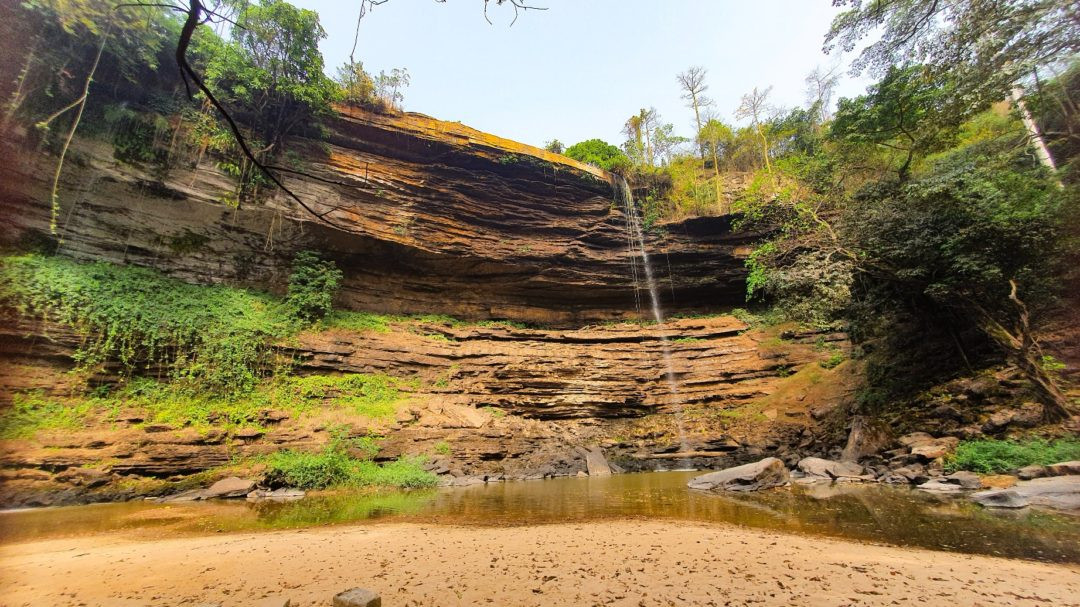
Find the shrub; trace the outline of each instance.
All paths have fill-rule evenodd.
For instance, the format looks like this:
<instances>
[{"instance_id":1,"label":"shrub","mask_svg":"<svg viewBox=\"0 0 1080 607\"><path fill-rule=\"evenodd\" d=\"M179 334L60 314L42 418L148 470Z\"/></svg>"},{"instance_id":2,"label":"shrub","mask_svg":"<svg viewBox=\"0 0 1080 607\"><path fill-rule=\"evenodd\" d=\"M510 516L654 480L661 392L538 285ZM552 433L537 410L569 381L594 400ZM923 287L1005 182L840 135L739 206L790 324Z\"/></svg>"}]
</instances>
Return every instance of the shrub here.
<instances>
[{"instance_id":1,"label":"shrub","mask_svg":"<svg viewBox=\"0 0 1080 607\"><path fill-rule=\"evenodd\" d=\"M577 143L566 149L565 155L578 161L593 165L601 169L618 172L626 170L629 166L629 158L617 147L599 139L592 139Z\"/></svg>"},{"instance_id":2,"label":"shrub","mask_svg":"<svg viewBox=\"0 0 1080 607\"><path fill-rule=\"evenodd\" d=\"M333 261L325 260L317 253L312 251L300 251L294 258L286 302L298 319L309 323L324 317L332 311L334 297L343 275Z\"/></svg>"},{"instance_id":3,"label":"shrub","mask_svg":"<svg viewBox=\"0 0 1080 607\"><path fill-rule=\"evenodd\" d=\"M838 366L846 359L842 352L837 351L832 353L830 357L826 360L821 362L820 366L825 369L832 369Z\"/></svg>"},{"instance_id":4,"label":"shrub","mask_svg":"<svg viewBox=\"0 0 1080 607\"><path fill-rule=\"evenodd\" d=\"M946 471L967 470L984 474L1008 472L1029 465L1047 465L1060 462L1080 459L1080 439L1060 439L1050 441L1036 438L1024 441L994 440L981 440L960 442L955 453L946 460Z\"/></svg>"}]
</instances>

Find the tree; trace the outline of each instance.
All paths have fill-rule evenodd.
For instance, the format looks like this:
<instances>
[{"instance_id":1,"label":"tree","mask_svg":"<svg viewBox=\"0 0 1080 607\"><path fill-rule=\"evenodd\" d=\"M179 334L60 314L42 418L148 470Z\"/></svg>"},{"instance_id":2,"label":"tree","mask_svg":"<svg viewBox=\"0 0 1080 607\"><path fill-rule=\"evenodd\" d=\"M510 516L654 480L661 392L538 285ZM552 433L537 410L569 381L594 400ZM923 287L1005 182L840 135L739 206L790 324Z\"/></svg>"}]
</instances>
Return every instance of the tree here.
<instances>
[{"instance_id":1,"label":"tree","mask_svg":"<svg viewBox=\"0 0 1080 607\"><path fill-rule=\"evenodd\" d=\"M639 113L629 118L624 125L624 132L627 136L627 141L623 146L632 161L638 166L655 166L655 156L653 142L653 134L659 122L659 115L656 109L651 107L647 109L642 108Z\"/></svg>"},{"instance_id":2,"label":"tree","mask_svg":"<svg viewBox=\"0 0 1080 607\"><path fill-rule=\"evenodd\" d=\"M858 43L873 32L880 32L880 37L862 49L852 67L859 72L868 69L882 75L894 65L924 64L939 76L947 73L958 83L957 94L968 99L976 108L1006 97L1014 83L1032 71L1080 52L1080 21L1073 0L954 0L950 1L898 0L867 2L860 0L834 0L834 5L849 8L835 17L825 40L824 51L853 51Z\"/></svg>"},{"instance_id":3,"label":"tree","mask_svg":"<svg viewBox=\"0 0 1080 607\"><path fill-rule=\"evenodd\" d=\"M389 75L381 71L379 75L375 78L375 94L386 106L397 109L401 109L404 97L403 90L409 86L410 82L410 77L406 68L393 68Z\"/></svg>"},{"instance_id":4,"label":"tree","mask_svg":"<svg viewBox=\"0 0 1080 607\"><path fill-rule=\"evenodd\" d=\"M677 79L684 91L682 97L693 110L695 117L695 133L701 133L703 126L701 111L704 107L711 106L712 100L704 96L709 86L704 83L707 72L703 67L694 66L677 75ZM705 161L705 145L699 141L699 149L702 160Z\"/></svg>"},{"instance_id":5,"label":"tree","mask_svg":"<svg viewBox=\"0 0 1080 607\"><path fill-rule=\"evenodd\" d=\"M564 143L557 139L553 139L544 143L544 149L553 153L559 154L563 154L565 149Z\"/></svg>"},{"instance_id":6,"label":"tree","mask_svg":"<svg viewBox=\"0 0 1080 607\"><path fill-rule=\"evenodd\" d=\"M610 171L619 172L624 170L630 165L629 160L624 153L615 146L599 139L590 139L573 145L566 149L565 155L573 159Z\"/></svg>"},{"instance_id":7,"label":"tree","mask_svg":"<svg viewBox=\"0 0 1080 607\"><path fill-rule=\"evenodd\" d=\"M713 118L704 123L698 133L698 138L704 149L708 150L711 155L713 163L716 200L718 205L723 205L720 170L719 170L721 150L729 146L734 137L730 128L718 119Z\"/></svg>"},{"instance_id":8,"label":"tree","mask_svg":"<svg viewBox=\"0 0 1080 607\"><path fill-rule=\"evenodd\" d=\"M364 70L362 62L350 60L337 69L338 96L340 100L347 104L359 106L371 106L375 101L375 80Z\"/></svg>"},{"instance_id":9,"label":"tree","mask_svg":"<svg viewBox=\"0 0 1080 607\"><path fill-rule=\"evenodd\" d=\"M835 138L857 143L870 143L899 152L902 159L897 170L901 180L908 179L913 161L946 147L961 120L951 113L947 100L950 93L950 83L927 75L919 65L905 68L891 68L882 80L869 88L868 94L852 99L841 99L835 119L831 126L831 135Z\"/></svg>"},{"instance_id":10,"label":"tree","mask_svg":"<svg viewBox=\"0 0 1080 607\"><path fill-rule=\"evenodd\" d=\"M1075 410L1046 369L1033 327L1036 317L1054 301L1077 250L1068 237L1069 220L1078 210L1076 193L1063 196L1054 179L1017 145L1023 131L1016 124L1010 138L983 141L949 152L937 159L926 173L906 183L884 183L863 193L849 210L845 225L848 239L858 248L860 269L866 276L864 299L873 306L868 312L898 311L914 318L937 319L950 324L946 332L970 326L1007 354L1032 384L1050 419L1062 419ZM967 358L962 346L958 346L960 357Z\"/></svg>"},{"instance_id":11,"label":"tree","mask_svg":"<svg viewBox=\"0 0 1080 607\"><path fill-rule=\"evenodd\" d=\"M1068 61L1080 52L1080 12L1074 0L954 0L950 1L894 0L864 3L860 0L834 0L834 6L850 7L835 18L825 40L825 53L837 49L847 53L871 33L880 33L879 38L862 49L853 66L854 71L870 70L882 75L895 65L923 64L935 78L946 78L955 84L948 100L954 107L951 112L970 116L986 108L989 104L1012 96L1021 113L1026 113L1021 83L1038 78L1038 71ZM1029 136L1043 152L1046 148L1040 132L1030 122ZM1047 154L1046 165L1054 164Z\"/></svg>"},{"instance_id":12,"label":"tree","mask_svg":"<svg viewBox=\"0 0 1080 607\"><path fill-rule=\"evenodd\" d=\"M839 75L834 68L826 71L818 65L806 78L806 96L808 107L815 113L818 124L823 124L831 118L832 97L839 82Z\"/></svg>"},{"instance_id":13,"label":"tree","mask_svg":"<svg viewBox=\"0 0 1080 607\"><path fill-rule=\"evenodd\" d=\"M297 8L281 0L266 0L261 4L244 6L238 16L239 27L232 28L232 40L211 61L207 68L207 84L216 91L221 101L240 111L264 146L262 153L274 153L288 136L327 111L334 92L333 84L323 73L323 60L317 43L326 36L315 11Z\"/></svg>"},{"instance_id":14,"label":"tree","mask_svg":"<svg viewBox=\"0 0 1080 607\"><path fill-rule=\"evenodd\" d=\"M749 93L742 96L740 104L735 113L735 117L739 119L750 119L751 124L761 141L761 152L767 172L773 172L769 156L769 143L766 133L766 127L764 123L772 109L768 101L768 97L772 89L772 85L762 90L756 87Z\"/></svg>"}]
</instances>

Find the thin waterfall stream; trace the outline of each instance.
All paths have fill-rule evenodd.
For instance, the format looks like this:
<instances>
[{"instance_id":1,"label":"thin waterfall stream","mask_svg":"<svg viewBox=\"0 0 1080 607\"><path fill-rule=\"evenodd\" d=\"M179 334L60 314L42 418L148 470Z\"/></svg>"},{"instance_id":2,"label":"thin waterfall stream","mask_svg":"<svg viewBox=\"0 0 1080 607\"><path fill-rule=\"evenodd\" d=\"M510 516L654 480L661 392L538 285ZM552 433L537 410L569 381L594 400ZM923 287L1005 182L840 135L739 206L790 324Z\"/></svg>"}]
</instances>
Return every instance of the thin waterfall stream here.
<instances>
[{"instance_id":1,"label":"thin waterfall stream","mask_svg":"<svg viewBox=\"0 0 1080 607\"><path fill-rule=\"evenodd\" d=\"M629 261L631 268L631 276L634 283L635 303L639 312L641 311L640 287L639 276L644 275L652 316L656 324L660 343L666 381L673 400L680 453L690 452L685 437L683 407L671 354L671 343L664 326L664 317L659 296L659 291L652 268L645 242L644 229L629 185L624 178L616 175L615 190L623 207L627 232ZM642 272L637 271L637 257L640 256ZM680 462L680 467L686 467L688 462Z\"/></svg>"}]
</instances>

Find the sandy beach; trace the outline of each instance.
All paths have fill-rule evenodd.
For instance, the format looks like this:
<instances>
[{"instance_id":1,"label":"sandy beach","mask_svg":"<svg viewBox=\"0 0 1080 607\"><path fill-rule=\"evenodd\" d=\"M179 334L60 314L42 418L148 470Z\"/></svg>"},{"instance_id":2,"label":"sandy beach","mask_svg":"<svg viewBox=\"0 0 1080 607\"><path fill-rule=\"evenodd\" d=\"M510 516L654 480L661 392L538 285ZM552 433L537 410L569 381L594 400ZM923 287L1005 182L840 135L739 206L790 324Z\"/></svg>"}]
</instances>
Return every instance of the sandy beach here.
<instances>
[{"instance_id":1,"label":"sandy beach","mask_svg":"<svg viewBox=\"0 0 1080 607\"><path fill-rule=\"evenodd\" d=\"M192 537L148 541L114 533L0 546L0 605L172 606L219 602L223 607L249 605L268 597L288 597L294 605L328 605L334 593L358 585L381 593L384 606L513 605L1039 605L1080 605L1080 566L1050 564L866 544L719 525L679 522L626 520L613 522L496 528L401 524L325 527L315 529Z\"/></svg>"}]
</instances>

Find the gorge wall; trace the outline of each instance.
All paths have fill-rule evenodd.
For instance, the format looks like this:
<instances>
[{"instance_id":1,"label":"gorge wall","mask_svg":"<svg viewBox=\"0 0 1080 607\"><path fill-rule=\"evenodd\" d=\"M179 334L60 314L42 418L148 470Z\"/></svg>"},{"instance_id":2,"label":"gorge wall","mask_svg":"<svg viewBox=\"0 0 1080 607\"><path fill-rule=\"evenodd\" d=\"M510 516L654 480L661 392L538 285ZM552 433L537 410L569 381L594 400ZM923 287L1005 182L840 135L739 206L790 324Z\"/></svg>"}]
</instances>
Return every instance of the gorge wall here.
<instances>
[{"instance_id":1,"label":"gorge wall","mask_svg":"<svg viewBox=\"0 0 1080 607\"><path fill-rule=\"evenodd\" d=\"M60 192L59 241L49 247L71 257L149 266L192 282L231 282L280 292L291 256L299 249L316 249L335 260L346 273L339 306L390 313L439 312L469 319L500 318L567 326L637 315L626 244L625 216L614 200L612 175L562 156L418 114L388 116L343 107L329 127L327 142L297 142L288 153L303 173L282 173L286 185L325 219L317 219L279 191L235 208L225 203L236 184L205 157L167 171L116 162L107 143L82 140L68 162ZM743 261L751 235L731 233L727 218L699 218L662 226L663 236L649 239L666 308L674 314L737 305L743 301ZM49 191L55 158L7 148L0 172L0 213L11 219L0 226L0 245L55 239L49 232Z\"/></svg>"},{"instance_id":2,"label":"gorge wall","mask_svg":"<svg viewBox=\"0 0 1080 607\"><path fill-rule=\"evenodd\" d=\"M819 365L847 348L843 334L803 333L792 327L755 328L729 315L676 319L660 327L613 320L640 318L628 253L625 215L615 200L610 174L561 156L420 115L388 116L342 108L325 142L294 145L303 174L287 173L286 184L327 221L318 220L277 191L237 208L225 203L236 184L205 158L167 171L119 163L103 141L80 140L64 173L57 235L50 234L49 190L54 158L7 148L0 170L0 243L15 250L37 248L69 257L151 267L188 282L234 284L282 293L294 252L311 248L334 260L346 275L336 306L385 313L435 313L468 320L509 319L546 327L533 329L435 321L401 321L385 332L336 329L305 333L276 345L301 374L380 373L409 380L406 398L390 421L370 422L331 410L302 416L266 409L248 428L206 429L148 423L140 411L119 411L99 424L0 443L0 503L25 505L129 497L165 491L244 456L324 446L341 423L355 436L384 435L379 458L411 454L431 455L433 470L457 478L529 478L585 472L587 452L599 448L622 469L723 465L769 454L798 458L792 449L825 454L845 437L841 413L850 402L858 374L855 363ZM732 233L727 216L665 224L647 241L667 314L722 311L743 302L745 257L753 235ZM0 407L19 391L63 397L75 388L70 370L82 337L71 328L7 312L0 334ZM678 396L667 387L660 334L669 336Z\"/></svg>"}]
</instances>

